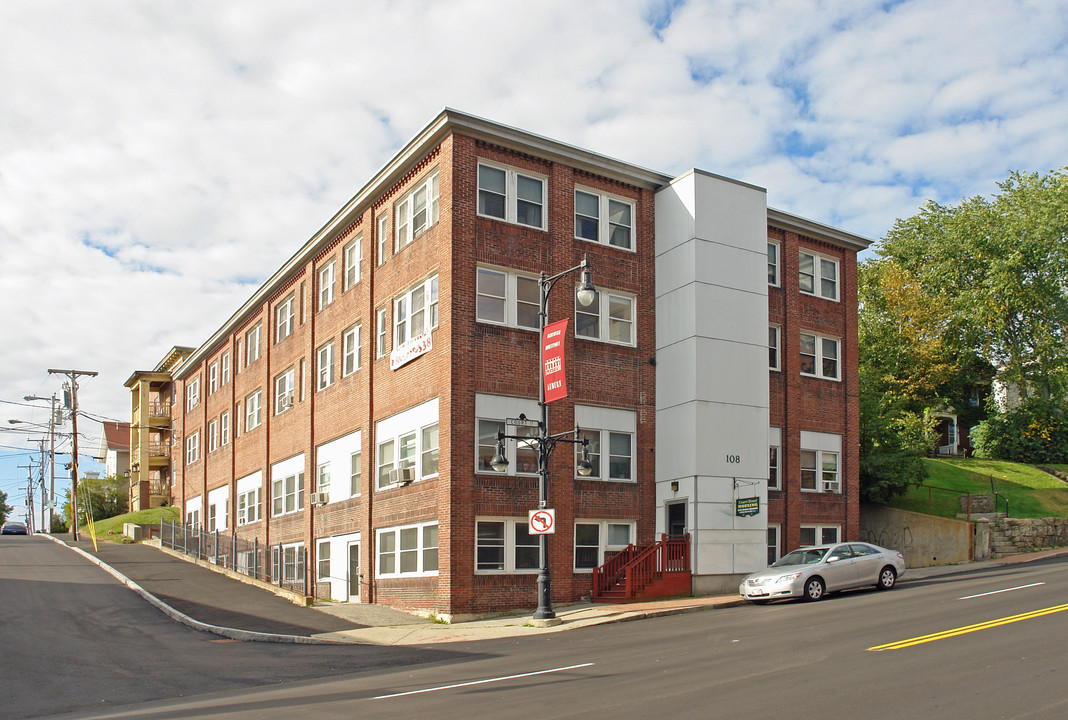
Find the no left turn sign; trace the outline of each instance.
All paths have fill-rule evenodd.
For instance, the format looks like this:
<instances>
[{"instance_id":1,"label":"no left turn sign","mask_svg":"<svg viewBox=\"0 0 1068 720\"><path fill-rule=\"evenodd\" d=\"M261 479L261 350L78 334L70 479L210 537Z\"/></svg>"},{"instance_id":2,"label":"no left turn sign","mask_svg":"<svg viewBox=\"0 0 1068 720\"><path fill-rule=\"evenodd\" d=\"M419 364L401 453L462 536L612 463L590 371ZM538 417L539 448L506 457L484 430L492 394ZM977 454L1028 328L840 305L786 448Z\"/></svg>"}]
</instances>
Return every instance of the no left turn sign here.
<instances>
[{"instance_id":1,"label":"no left turn sign","mask_svg":"<svg viewBox=\"0 0 1068 720\"><path fill-rule=\"evenodd\" d=\"M555 510L551 509L540 509L529 512L529 532L534 535L555 533Z\"/></svg>"}]
</instances>

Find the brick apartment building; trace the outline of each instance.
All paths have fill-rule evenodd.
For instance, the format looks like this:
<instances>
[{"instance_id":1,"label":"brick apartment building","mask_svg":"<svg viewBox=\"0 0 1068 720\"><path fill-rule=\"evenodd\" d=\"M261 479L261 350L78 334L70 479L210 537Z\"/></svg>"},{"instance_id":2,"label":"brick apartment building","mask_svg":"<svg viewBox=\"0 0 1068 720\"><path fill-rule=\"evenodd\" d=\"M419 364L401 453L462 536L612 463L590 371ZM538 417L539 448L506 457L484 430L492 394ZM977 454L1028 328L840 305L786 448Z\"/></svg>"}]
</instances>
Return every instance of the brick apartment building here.
<instances>
[{"instance_id":1,"label":"brick apartment building","mask_svg":"<svg viewBox=\"0 0 1068 720\"><path fill-rule=\"evenodd\" d=\"M764 190L696 170L675 178L451 110L445 110L391 160L217 331L173 369L171 495L188 522L278 548L278 575L305 576L317 596L427 610L454 617L535 604L537 537L528 533L528 512L538 506L536 453L518 440L505 440L506 471L491 467L498 432L519 433L507 418L539 418L538 274L554 275L588 259L599 298L589 308L577 304L569 276L550 294L548 321L569 319L565 348L568 396L549 404L550 432L576 428L590 443L592 474L580 477L573 445L561 445L552 457L548 494L558 530L548 541L554 603L589 596L593 568L630 543L647 544L663 533L691 535L694 592L720 591L793 545L858 535L858 457L856 253L868 245L865 239L766 207ZM736 513L738 499L749 499L749 513Z\"/></svg>"}]
</instances>

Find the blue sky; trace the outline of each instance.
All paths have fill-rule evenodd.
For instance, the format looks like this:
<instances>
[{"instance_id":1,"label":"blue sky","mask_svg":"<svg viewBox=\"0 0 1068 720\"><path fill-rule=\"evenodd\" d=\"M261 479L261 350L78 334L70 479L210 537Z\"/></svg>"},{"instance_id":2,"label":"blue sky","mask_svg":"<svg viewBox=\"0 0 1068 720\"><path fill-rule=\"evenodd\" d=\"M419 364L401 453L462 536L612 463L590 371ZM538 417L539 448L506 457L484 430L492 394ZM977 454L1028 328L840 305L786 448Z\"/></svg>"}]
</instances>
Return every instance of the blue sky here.
<instances>
[{"instance_id":1,"label":"blue sky","mask_svg":"<svg viewBox=\"0 0 1068 720\"><path fill-rule=\"evenodd\" d=\"M162 2L155 0L5 0L0 12L0 242L0 299L10 316L0 327L0 401L59 390L47 367L81 367L101 374L82 383L82 406L99 417L125 419L129 402L123 382L134 370L154 367L171 345L198 345L411 137L447 106L670 174L696 167L767 188L771 206L876 239L929 198L945 204L994 191L1011 170L1043 172L1068 164L1068 3L1063 0L762 0L730 1L610 0L478 0L365 2L254 0ZM0 434L0 491L20 492L27 456L17 435ZM28 409L0 403L0 411L19 418L42 417ZM83 432L99 437L100 425L90 422Z\"/></svg>"}]
</instances>

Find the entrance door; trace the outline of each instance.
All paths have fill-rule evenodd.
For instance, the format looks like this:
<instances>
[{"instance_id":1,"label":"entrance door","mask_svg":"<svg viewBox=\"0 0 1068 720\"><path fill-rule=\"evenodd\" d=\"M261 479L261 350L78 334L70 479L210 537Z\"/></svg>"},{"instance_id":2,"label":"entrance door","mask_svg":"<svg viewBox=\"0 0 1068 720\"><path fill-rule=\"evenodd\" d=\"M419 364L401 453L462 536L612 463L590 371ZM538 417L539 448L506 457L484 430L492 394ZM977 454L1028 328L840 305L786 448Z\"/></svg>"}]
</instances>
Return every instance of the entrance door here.
<instances>
[{"instance_id":1,"label":"entrance door","mask_svg":"<svg viewBox=\"0 0 1068 720\"><path fill-rule=\"evenodd\" d=\"M348 602L360 602L360 542L356 542L348 544Z\"/></svg>"},{"instance_id":2,"label":"entrance door","mask_svg":"<svg viewBox=\"0 0 1068 720\"><path fill-rule=\"evenodd\" d=\"M665 505L666 519L666 526L668 537L682 537L687 533L686 510L686 502L677 502Z\"/></svg>"}]
</instances>

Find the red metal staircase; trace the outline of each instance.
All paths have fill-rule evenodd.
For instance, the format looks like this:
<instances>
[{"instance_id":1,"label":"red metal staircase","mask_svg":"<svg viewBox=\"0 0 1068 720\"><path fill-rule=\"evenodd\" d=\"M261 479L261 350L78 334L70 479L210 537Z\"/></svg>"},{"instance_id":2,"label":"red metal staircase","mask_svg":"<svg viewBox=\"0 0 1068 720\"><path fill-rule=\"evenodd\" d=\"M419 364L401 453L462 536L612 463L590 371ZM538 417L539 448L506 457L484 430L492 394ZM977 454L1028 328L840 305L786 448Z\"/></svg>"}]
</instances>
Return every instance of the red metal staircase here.
<instances>
[{"instance_id":1,"label":"red metal staircase","mask_svg":"<svg viewBox=\"0 0 1068 720\"><path fill-rule=\"evenodd\" d=\"M610 558L601 566L594 569L593 578L592 599L596 602L630 602L692 594L690 562L690 535L669 538L666 534L653 545L642 547L631 544Z\"/></svg>"}]
</instances>

